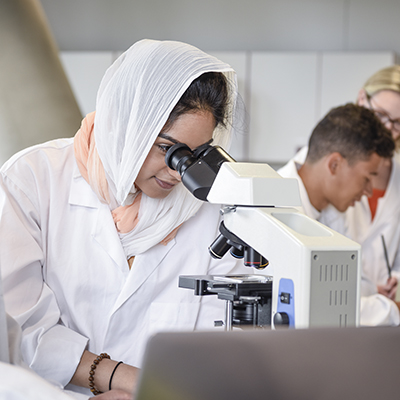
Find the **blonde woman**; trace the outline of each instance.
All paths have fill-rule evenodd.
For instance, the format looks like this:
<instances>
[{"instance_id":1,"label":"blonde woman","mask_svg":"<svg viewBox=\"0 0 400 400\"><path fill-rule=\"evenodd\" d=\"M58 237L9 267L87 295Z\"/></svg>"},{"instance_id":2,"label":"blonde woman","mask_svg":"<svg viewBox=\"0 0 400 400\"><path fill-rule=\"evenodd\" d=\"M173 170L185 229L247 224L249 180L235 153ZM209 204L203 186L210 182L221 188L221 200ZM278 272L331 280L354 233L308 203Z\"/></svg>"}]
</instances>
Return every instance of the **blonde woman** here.
<instances>
[{"instance_id":1,"label":"blonde woman","mask_svg":"<svg viewBox=\"0 0 400 400\"><path fill-rule=\"evenodd\" d=\"M391 299L395 299L398 281L400 277L400 206L399 202L400 196L400 166L399 162L400 126L400 65L395 65L380 70L370 77L358 94L357 103L372 110L385 126L390 130L395 141L397 150L393 159L387 159L381 165L377 175L373 179L373 193L371 197L365 197L346 213L347 234L354 240L362 244L363 262L363 273L372 283L371 292L377 291Z\"/></svg>"}]
</instances>

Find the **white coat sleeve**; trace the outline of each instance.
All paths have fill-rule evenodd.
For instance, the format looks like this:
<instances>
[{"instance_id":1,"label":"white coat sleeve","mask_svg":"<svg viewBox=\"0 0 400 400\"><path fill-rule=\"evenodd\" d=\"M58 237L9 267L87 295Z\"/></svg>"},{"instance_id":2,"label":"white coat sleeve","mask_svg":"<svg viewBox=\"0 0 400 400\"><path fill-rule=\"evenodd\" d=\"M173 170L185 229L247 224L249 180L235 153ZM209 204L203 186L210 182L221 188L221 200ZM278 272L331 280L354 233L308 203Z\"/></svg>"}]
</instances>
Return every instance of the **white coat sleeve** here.
<instances>
[{"instance_id":1,"label":"white coat sleeve","mask_svg":"<svg viewBox=\"0 0 400 400\"><path fill-rule=\"evenodd\" d=\"M378 326L383 325L392 326L396 326L400 324L400 315L399 310L397 306L393 301L382 295L378 294L367 296L362 296L360 299L360 326Z\"/></svg>"},{"instance_id":2,"label":"white coat sleeve","mask_svg":"<svg viewBox=\"0 0 400 400\"><path fill-rule=\"evenodd\" d=\"M400 284L400 246L398 243L397 245L396 252L394 260L392 267L391 273L398 281Z\"/></svg>"},{"instance_id":3,"label":"white coat sleeve","mask_svg":"<svg viewBox=\"0 0 400 400\"><path fill-rule=\"evenodd\" d=\"M87 343L88 339L60 324L60 312L54 295L43 279L42 269L46 262L46 227L41 226L41 213L38 206L41 193L37 193L36 186L32 183L32 189L29 195L18 187L10 178L1 173L0 180L0 269L3 283L4 299L6 311L14 318L22 329L22 342L21 347L24 360L28 365L40 375L50 381L64 386L69 382L75 371Z\"/></svg>"},{"instance_id":4,"label":"white coat sleeve","mask_svg":"<svg viewBox=\"0 0 400 400\"><path fill-rule=\"evenodd\" d=\"M0 374L1 378L0 383L0 398L10 400L61 400L88 399L88 396L76 394L72 395L67 392L62 390L58 387L52 385L48 382L34 373L34 372L22 367L0 362Z\"/></svg>"}]
</instances>

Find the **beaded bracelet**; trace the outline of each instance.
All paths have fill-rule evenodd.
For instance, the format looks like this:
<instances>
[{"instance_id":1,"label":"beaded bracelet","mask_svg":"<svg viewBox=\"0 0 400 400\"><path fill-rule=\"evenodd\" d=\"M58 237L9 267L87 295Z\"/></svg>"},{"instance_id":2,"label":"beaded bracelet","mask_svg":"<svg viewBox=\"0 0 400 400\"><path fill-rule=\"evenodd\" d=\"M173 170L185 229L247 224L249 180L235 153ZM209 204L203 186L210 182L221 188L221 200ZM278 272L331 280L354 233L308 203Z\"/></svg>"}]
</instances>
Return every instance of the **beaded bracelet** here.
<instances>
[{"instance_id":1,"label":"beaded bracelet","mask_svg":"<svg viewBox=\"0 0 400 400\"><path fill-rule=\"evenodd\" d=\"M94 380L95 370L98 364L105 358L110 359L110 356L106 353L101 353L93 362L92 366L91 364L91 369L89 373L89 387L92 393L95 395L102 393L96 388L94 384Z\"/></svg>"}]
</instances>

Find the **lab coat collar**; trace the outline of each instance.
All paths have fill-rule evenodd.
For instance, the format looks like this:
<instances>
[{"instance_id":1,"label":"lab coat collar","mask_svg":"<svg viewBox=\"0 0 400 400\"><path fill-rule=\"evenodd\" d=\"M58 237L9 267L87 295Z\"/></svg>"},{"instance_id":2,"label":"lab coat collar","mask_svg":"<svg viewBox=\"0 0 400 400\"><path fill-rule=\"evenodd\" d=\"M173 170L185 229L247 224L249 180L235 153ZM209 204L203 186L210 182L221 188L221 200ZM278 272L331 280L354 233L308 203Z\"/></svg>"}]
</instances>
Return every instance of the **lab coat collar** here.
<instances>
[{"instance_id":1,"label":"lab coat collar","mask_svg":"<svg viewBox=\"0 0 400 400\"><path fill-rule=\"evenodd\" d=\"M89 207L93 208L97 208L101 205L100 201L97 196L93 191L90 186L82 176L79 171L78 167L75 163L72 179L69 199L69 203L75 205Z\"/></svg>"},{"instance_id":2,"label":"lab coat collar","mask_svg":"<svg viewBox=\"0 0 400 400\"><path fill-rule=\"evenodd\" d=\"M301 164L297 163L292 160L293 164L293 174L296 178L298 181L300 194L302 205L303 210L306 215L318 221L321 215L321 212L320 212L314 207L310 201L309 196L302 179L298 173L299 168L300 170Z\"/></svg>"},{"instance_id":3,"label":"lab coat collar","mask_svg":"<svg viewBox=\"0 0 400 400\"><path fill-rule=\"evenodd\" d=\"M97 196L80 173L77 165L75 165L71 185L69 199L69 204L80 207L85 207L97 209L97 219L91 234L93 239L100 245L99 251L104 251L107 255L111 257L117 266L120 273L126 275L129 270L128 264L114 224L109 206L100 202Z\"/></svg>"}]
</instances>

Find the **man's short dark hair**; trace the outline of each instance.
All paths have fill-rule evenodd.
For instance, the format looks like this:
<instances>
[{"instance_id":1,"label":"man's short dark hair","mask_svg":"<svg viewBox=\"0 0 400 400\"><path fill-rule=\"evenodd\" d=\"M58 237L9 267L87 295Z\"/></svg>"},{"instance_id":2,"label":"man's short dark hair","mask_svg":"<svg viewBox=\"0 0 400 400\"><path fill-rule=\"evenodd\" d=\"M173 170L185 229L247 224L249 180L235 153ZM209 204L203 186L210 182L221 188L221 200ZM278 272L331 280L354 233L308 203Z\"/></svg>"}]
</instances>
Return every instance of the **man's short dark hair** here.
<instances>
[{"instance_id":1,"label":"man's short dark hair","mask_svg":"<svg viewBox=\"0 0 400 400\"><path fill-rule=\"evenodd\" d=\"M334 152L340 153L347 161L351 165L359 161L367 160L373 153L377 153L380 157L391 158L395 148L395 144L390 132L381 122L372 111L364 107L350 103L333 109L328 112L328 113L315 127L309 140L309 148L306 162L313 164L323 157Z\"/></svg>"}]
</instances>

